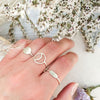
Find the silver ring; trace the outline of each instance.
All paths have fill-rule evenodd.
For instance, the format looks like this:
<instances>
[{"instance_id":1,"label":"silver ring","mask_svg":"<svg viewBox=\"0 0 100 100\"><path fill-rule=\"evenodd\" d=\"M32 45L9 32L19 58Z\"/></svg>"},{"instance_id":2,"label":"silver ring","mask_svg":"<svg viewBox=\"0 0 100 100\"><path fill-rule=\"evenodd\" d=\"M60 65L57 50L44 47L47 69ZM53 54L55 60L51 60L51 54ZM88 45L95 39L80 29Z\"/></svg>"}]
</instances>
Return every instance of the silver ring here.
<instances>
[{"instance_id":1,"label":"silver ring","mask_svg":"<svg viewBox=\"0 0 100 100\"><path fill-rule=\"evenodd\" d=\"M61 82L58 76L55 72L51 70L47 70L51 76L57 80L59 85L60 85Z\"/></svg>"},{"instance_id":2,"label":"silver ring","mask_svg":"<svg viewBox=\"0 0 100 100\"><path fill-rule=\"evenodd\" d=\"M25 49L24 47L24 51L23 49L24 54L31 55L33 57L32 51L30 47L26 47Z\"/></svg>"},{"instance_id":3,"label":"silver ring","mask_svg":"<svg viewBox=\"0 0 100 100\"><path fill-rule=\"evenodd\" d=\"M45 64L45 66L47 66L46 59L46 57L44 53L37 53L33 58L34 62L38 64ZM39 60L44 60L42 62ZM39 56L39 57L38 58L38 56Z\"/></svg>"}]
</instances>

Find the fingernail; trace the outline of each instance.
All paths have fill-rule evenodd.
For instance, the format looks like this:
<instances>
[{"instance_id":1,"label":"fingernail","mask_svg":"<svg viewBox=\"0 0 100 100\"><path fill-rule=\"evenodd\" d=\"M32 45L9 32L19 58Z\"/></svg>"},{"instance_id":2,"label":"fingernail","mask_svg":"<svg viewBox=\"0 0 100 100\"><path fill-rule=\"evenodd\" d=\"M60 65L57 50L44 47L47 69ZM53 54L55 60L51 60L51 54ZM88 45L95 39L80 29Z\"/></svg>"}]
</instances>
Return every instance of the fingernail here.
<instances>
[{"instance_id":1,"label":"fingernail","mask_svg":"<svg viewBox=\"0 0 100 100\"><path fill-rule=\"evenodd\" d=\"M75 93L79 85L78 83L77 83L73 86L71 94L73 96Z\"/></svg>"}]
</instances>

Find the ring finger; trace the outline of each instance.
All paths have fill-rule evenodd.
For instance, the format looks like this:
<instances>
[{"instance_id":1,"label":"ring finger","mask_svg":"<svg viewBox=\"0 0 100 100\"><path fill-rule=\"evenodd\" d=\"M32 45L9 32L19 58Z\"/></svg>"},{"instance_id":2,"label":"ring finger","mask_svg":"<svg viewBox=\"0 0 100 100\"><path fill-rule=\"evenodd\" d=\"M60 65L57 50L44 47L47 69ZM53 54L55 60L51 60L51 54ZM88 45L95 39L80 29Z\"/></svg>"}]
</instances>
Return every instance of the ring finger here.
<instances>
[{"instance_id":1,"label":"ring finger","mask_svg":"<svg viewBox=\"0 0 100 100\"><path fill-rule=\"evenodd\" d=\"M55 72L58 76L60 81L64 80L63 79L66 75L72 68L75 63L77 62L78 58L76 54L71 52L67 53L67 54L60 57L53 63L50 65L49 71L51 71ZM44 73L43 73L40 78L41 78L42 82L43 86L44 85L48 84L48 88L50 92L51 90L50 89L54 90L51 92L55 92L54 91L58 85L58 80L57 80L53 77L52 77L48 71Z\"/></svg>"}]
</instances>

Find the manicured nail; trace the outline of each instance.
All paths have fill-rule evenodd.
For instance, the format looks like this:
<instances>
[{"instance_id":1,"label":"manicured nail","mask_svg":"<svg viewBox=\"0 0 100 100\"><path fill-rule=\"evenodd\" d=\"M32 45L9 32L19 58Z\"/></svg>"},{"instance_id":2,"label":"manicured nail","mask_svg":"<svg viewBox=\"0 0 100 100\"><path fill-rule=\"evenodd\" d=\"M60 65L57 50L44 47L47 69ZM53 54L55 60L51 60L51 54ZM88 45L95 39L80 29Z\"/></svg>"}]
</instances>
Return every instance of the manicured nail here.
<instances>
[{"instance_id":1,"label":"manicured nail","mask_svg":"<svg viewBox=\"0 0 100 100\"><path fill-rule=\"evenodd\" d=\"M73 96L75 93L79 85L78 83L77 83L73 86L71 94Z\"/></svg>"}]
</instances>

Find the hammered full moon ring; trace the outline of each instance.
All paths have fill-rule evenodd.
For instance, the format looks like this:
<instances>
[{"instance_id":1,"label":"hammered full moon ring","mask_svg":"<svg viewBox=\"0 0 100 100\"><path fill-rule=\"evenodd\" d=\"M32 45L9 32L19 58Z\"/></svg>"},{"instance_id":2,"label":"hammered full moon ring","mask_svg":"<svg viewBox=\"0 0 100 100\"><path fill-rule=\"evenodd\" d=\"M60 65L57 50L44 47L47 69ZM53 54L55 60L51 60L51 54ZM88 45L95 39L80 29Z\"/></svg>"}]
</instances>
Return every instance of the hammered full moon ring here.
<instances>
[{"instance_id":1,"label":"hammered full moon ring","mask_svg":"<svg viewBox=\"0 0 100 100\"><path fill-rule=\"evenodd\" d=\"M30 47L26 47L25 49L24 47L24 51L23 49L24 54L31 55L33 57L32 51Z\"/></svg>"}]
</instances>

